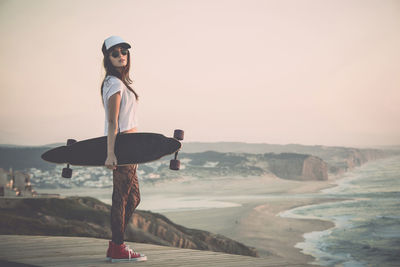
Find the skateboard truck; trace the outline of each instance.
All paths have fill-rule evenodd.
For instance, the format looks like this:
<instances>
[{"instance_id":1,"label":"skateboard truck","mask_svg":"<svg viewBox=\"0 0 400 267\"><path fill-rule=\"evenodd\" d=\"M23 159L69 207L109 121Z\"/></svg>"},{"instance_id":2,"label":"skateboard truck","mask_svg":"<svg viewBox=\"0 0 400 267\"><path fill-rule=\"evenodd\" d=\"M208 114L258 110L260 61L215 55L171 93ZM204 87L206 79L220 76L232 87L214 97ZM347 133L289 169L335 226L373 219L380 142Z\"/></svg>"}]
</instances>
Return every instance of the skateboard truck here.
<instances>
[{"instance_id":1,"label":"skateboard truck","mask_svg":"<svg viewBox=\"0 0 400 267\"><path fill-rule=\"evenodd\" d=\"M62 177L65 178L71 178L72 176L72 168L71 170L70 165L71 164L67 163L67 167L65 168L63 168L62 173ZM68 139L67 142L67 146L69 146L77 142L75 139Z\"/></svg>"},{"instance_id":2,"label":"skateboard truck","mask_svg":"<svg viewBox=\"0 0 400 267\"><path fill-rule=\"evenodd\" d=\"M170 162L170 169L173 170L179 170L180 168L180 160L177 159L178 153L180 151L176 151L178 152L175 152L174 159L173 158ZM175 129L177 130L174 130L174 138L180 141L184 139L184 131L179 129Z\"/></svg>"}]
</instances>

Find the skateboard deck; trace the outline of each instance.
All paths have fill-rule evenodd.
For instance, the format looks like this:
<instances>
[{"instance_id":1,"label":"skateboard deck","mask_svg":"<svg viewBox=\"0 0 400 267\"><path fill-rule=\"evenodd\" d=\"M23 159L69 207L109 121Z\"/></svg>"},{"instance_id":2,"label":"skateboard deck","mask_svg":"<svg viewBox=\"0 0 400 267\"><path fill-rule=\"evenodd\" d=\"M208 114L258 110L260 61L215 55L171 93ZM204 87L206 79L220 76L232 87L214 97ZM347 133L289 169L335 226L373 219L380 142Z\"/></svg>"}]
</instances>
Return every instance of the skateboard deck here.
<instances>
[{"instance_id":1,"label":"skateboard deck","mask_svg":"<svg viewBox=\"0 0 400 267\"><path fill-rule=\"evenodd\" d=\"M159 159L167 155L175 153L181 148L181 142L174 138L169 138L161 134L153 133L129 133L117 135L115 143L115 154L117 158L117 165L123 165L143 163L154 161ZM41 156L43 160L53 163L77 165L78 166L104 166L107 154L107 136L100 137L76 142L70 145L57 147L47 151Z\"/></svg>"}]
</instances>

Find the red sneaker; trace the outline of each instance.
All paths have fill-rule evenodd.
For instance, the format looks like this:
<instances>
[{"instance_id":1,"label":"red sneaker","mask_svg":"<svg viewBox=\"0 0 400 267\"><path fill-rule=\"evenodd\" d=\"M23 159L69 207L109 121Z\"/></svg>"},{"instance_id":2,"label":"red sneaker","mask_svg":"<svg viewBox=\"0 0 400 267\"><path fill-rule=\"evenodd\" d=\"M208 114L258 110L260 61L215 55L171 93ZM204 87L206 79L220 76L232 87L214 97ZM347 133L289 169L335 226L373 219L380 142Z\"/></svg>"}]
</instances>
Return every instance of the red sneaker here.
<instances>
[{"instance_id":1,"label":"red sneaker","mask_svg":"<svg viewBox=\"0 0 400 267\"><path fill-rule=\"evenodd\" d=\"M147 257L143 254L138 253L134 251L124 244L118 245L112 242L111 243L111 262L130 261L146 261Z\"/></svg>"}]
</instances>

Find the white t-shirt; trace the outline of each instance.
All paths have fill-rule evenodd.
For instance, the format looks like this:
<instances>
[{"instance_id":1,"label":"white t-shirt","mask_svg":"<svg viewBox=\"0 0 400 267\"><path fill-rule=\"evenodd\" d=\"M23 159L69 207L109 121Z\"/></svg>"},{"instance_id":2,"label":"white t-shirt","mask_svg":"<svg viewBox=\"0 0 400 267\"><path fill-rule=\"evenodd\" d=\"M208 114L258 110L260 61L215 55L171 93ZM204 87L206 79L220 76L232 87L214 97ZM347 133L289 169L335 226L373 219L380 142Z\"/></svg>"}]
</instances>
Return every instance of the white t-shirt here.
<instances>
[{"instance_id":1,"label":"white t-shirt","mask_svg":"<svg viewBox=\"0 0 400 267\"><path fill-rule=\"evenodd\" d=\"M122 132L133 128L138 126L138 122L137 113L138 103L136 100L135 94L129 90L121 80L116 77L112 76L107 76L104 81L103 88L103 100L105 111L105 135L108 135L108 101L110 97L116 93L121 93L121 100L119 113L118 124L118 132Z\"/></svg>"}]
</instances>

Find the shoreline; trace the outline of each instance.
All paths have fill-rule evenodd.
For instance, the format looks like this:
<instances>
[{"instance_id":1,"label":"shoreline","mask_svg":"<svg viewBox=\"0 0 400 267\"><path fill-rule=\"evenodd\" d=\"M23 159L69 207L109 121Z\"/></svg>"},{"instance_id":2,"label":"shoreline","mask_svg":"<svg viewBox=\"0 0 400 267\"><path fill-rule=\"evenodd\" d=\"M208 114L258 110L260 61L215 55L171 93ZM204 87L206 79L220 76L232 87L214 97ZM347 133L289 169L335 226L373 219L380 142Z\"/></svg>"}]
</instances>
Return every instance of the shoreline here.
<instances>
[{"instance_id":1,"label":"shoreline","mask_svg":"<svg viewBox=\"0 0 400 267\"><path fill-rule=\"evenodd\" d=\"M325 204L325 203L329 204L335 201L329 201L325 202L297 207L293 209L287 210L279 213L279 217L280 216L284 218L290 218L302 220L313 220L315 219L333 223L333 227L317 231L308 232L303 234L303 241L296 244L295 247L301 250L303 254L309 255L314 258L314 261L308 263L313 264L321 265L321 252L315 249L314 247L307 244L306 239L310 242L310 240L316 240L324 236L329 234L337 228L340 228L344 222L342 220L328 219L324 220L314 217L310 215L302 215L296 214L296 210L311 207L314 205ZM361 200L353 199L338 199L338 201L342 203L351 202L356 202ZM353 261L348 263L359 263Z\"/></svg>"}]
</instances>

